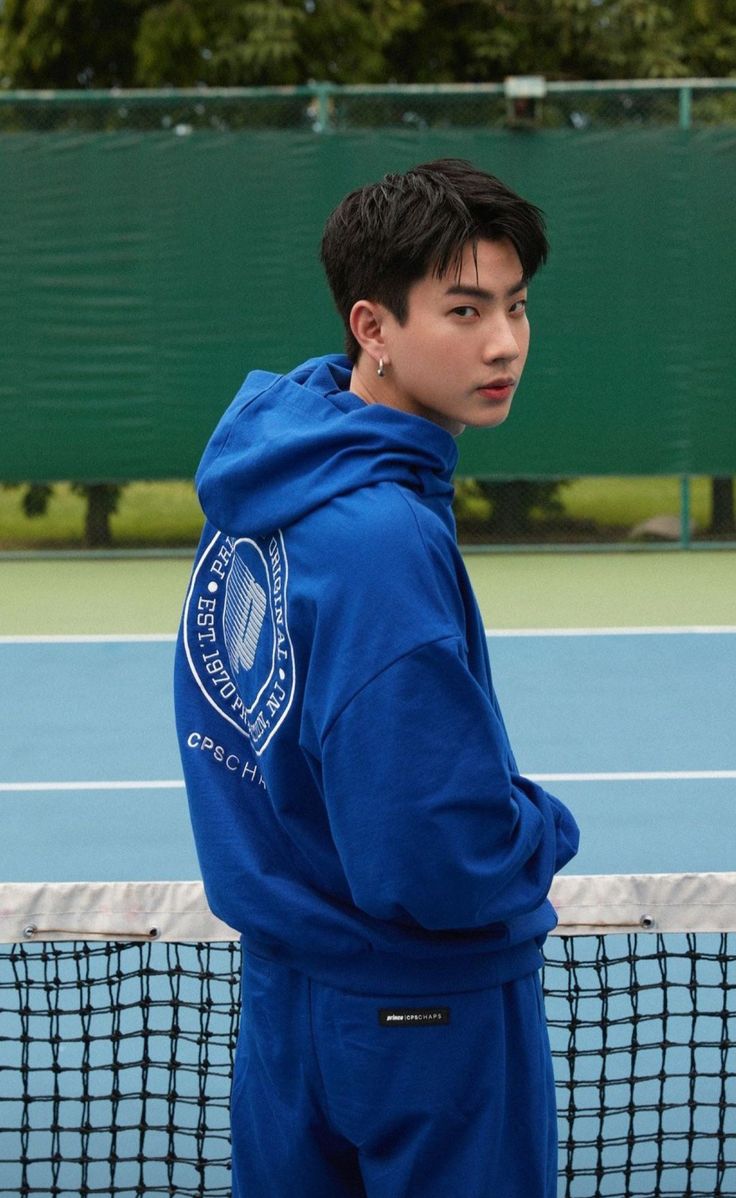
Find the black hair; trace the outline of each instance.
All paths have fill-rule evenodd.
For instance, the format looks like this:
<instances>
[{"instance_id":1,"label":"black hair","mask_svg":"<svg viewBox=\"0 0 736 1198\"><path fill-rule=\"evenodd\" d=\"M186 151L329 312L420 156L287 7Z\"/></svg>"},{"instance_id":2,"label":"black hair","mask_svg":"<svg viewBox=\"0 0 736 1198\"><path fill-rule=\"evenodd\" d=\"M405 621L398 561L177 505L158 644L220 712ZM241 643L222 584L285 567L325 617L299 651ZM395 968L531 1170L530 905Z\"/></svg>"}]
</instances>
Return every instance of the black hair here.
<instances>
[{"instance_id":1,"label":"black hair","mask_svg":"<svg viewBox=\"0 0 736 1198\"><path fill-rule=\"evenodd\" d=\"M346 328L346 353L355 364L361 349L350 328L350 311L359 298L383 303L402 325L408 317L408 293L411 286L430 272L441 278L452 269L459 270L466 244L472 243L474 251L479 239L497 241L507 237L516 250L527 282L547 259L548 247L542 210L515 193L497 178L460 159L447 158L421 164L404 173L390 173L377 183L366 185L348 194L328 217L322 238L321 257L336 306Z\"/></svg>"}]
</instances>

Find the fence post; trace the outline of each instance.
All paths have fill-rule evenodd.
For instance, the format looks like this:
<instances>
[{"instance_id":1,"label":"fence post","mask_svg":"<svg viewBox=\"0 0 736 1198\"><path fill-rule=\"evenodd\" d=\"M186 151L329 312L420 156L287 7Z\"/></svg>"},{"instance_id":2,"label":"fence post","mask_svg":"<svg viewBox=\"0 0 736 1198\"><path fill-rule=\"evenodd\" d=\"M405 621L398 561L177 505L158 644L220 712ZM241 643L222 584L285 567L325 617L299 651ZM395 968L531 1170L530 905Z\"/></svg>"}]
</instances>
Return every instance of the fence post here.
<instances>
[{"instance_id":1,"label":"fence post","mask_svg":"<svg viewBox=\"0 0 736 1198\"><path fill-rule=\"evenodd\" d=\"M327 83L318 83L314 85L317 102L317 120L314 131L321 132L329 131L331 124L330 106L329 102L331 91L331 85Z\"/></svg>"},{"instance_id":2,"label":"fence post","mask_svg":"<svg viewBox=\"0 0 736 1198\"><path fill-rule=\"evenodd\" d=\"M682 476L681 483L680 522L681 526L680 533L680 537L681 547L685 549L690 548L691 540L690 519L691 507L690 476Z\"/></svg>"}]
</instances>

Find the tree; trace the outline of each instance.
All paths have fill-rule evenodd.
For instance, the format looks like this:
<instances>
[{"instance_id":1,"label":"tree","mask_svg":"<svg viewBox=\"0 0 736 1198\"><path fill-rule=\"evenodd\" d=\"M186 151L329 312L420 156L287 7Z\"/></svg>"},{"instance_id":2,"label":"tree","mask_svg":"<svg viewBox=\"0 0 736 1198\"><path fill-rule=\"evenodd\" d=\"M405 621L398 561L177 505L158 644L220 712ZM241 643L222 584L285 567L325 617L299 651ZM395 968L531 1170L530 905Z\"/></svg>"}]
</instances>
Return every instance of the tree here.
<instances>
[{"instance_id":1,"label":"tree","mask_svg":"<svg viewBox=\"0 0 736 1198\"><path fill-rule=\"evenodd\" d=\"M485 481L478 483L480 492L491 502L489 527L493 535L510 541L521 532L527 532L533 530L535 513L558 516L562 514L563 507L558 495L559 490L568 480L533 481L522 479L497 482Z\"/></svg>"},{"instance_id":2,"label":"tree","mask_svg":"<svg viewBox=\"0 0 736 1198\"><path fill-rule=\"evenodd\" d=\"M117 511L124 484L98 483L94 484L74 482L71 486L72 491L86 500L85 522L83 538L83 545L88 548L107 548L113 543L110 526L110 516ZM54 486L44 483L25 483L21 501L22 510L30 519L44 516L53 497ZM2 484L9 490L20 484Z\"/></svg>"},{"instance_id":3,"label":"tree","mask_svg":"<svg viewBox=\"0 0 736 1198\"><path fill-rule=\"evenodd\" d=\"M40 88L119 87L129 85L135 72L135 38L145 0L5 0L0 17L0 74L5 77L6 85L17 88Z\"/></svg>"},{"instance_id":4,"label":"tree","mask_svg":"<svg viewBox=\"0 0 736 1198\"><path fill-rule=\"evenodd\" d=\"M389 48L397 37L415 32L426 17L424 0L312 0L304 4L298 0L249 0L239 3L213 5L202 0L170 0L149 9L142 18L136 43L137 80L147 86L202 81L212 85L294 85L317 79L340 83L383 82L390 78ZM196 63L188 80L183 79L182 62ZM183 46L185 31L189 31L190 42Z\"/></svg>"},{"instance_id":5,"label":"tree","mask_svg":"<svg viewBox=\"0 0 736 1198\"><path fill-rule=\"evenodd\" d=\"M0 16L0 69L9 87L95 87L300 84L313 79L342 83L391 82L448 82L499 80L509 73L539 73L558 79L646 78L728 74L736 71L736 0L308 0L306 0L6 0Z\"/></svg>"},{"instance_id":6,"label":"tree","mask_svg":"<svg viewBox=\"0 0 736 1198\"><path fill-rule=\"evenodd\" d=\"M116 512L123 489L123 485L104 483L72 483L72 490L86 499L84 542L85 546L90 548L101 547L109 547L112 543L110 524L110 516Z\"/></svg>"},{"instance_id":7,"label":"tree","mask_svg":"<svg viewBox=\"0 0 736 1198\"><path fill-rule=\"evenodd\" d=\"M711 481L711 522L709 532L718 535L729 535L736 532L735 490L733 477L713 477Z\"/></svg>"}]
</instances>

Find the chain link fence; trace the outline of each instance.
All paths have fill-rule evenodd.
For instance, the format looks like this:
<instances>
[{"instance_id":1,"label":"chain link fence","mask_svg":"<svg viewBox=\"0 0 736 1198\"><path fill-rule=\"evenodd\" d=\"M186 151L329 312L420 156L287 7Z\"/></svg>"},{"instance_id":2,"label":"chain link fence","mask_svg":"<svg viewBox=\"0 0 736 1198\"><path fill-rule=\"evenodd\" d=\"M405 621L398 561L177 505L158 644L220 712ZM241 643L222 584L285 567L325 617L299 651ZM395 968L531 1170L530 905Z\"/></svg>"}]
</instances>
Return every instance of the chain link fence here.
<instances>
[{"instance_id":1,"label":"chain link fence","mask_svg":"<svg viewBox=\"0 0 736 1198\"><path fill-rule=\"evenodd\" d=\"M665 129L695 130L708 126L736 126L736 83L735 79L563 83L531 79L529 88L492 84L340 87L324 83L292 88L258 88L152 91L0 92L0 134L9 137L17 133L149 132L184 137L203 132L292 130L322 136L353 130L516 129L521 136L534 130ZM733 478L652 477L648 478L458 479L455 507L460 541L468 546L643 545L647 544L684 546L736 543ZM65 534L49 533L44 539L43 523L53 511L53 492L48 493L45 504L22 503L29 490L20 487L4 493L1 549L63 543ZM125 491L97 524L97 544L138 544L136 533L115 518L115 507L126 510ZM199 518L192 496L181 498L183 519L177 538L195 540ZM68 536L82 543L95 523L88 510L86 524ZM106 503L99 486L88 488L87 504Z\"/></svg>"},{"instance_id":2,"label":"chain link fence","mask_svg":"<svg viewBox=\"0 0 736 1198\"><path fill-rule=\"evenodd\" d=\"M457 478L454 507L460 544L469 549L600 548L690 547L734 545L732 480L701 477L683 479L673 476L625 477L586 476L564 480L484 480ZM125 485L0 485L0 553L83 548L153 549L157 546L185 551L196 545L201 529L202 516L191 481L135 481Z\"/></svg>"},{"instance_id":3,"label":"chain link fence","mask_svg":"<svg viewBox=\"0 0 736 1198\"><path fill-rule=\"evenodd\" d=\"M455 507L459 540L463 545L487 548L576 546L644 548L669 546L677 548L734 546L736 539L733 478L658 476L584 476L561 480L496 480L460 479L457 484Z\"/></svg>"},{"instance_id":4,"label":"chain link fence","mask_svg":"<svg viewBox=\"0 0 736 1198\"><path fill-rule=\"evenodd\" d=\"M736 124L736 79L603 82L556 82L542 80L529 91L543 90L544 96L508 95L505 84L341 86L317 83L301 87L114 91L0 91L0 132L63 131L170 131L177 136L196 131L292 129L324 133L358 129L529 128L571 128L666 127L695 128L708 125Z\"/></svg>"}]
</instances>

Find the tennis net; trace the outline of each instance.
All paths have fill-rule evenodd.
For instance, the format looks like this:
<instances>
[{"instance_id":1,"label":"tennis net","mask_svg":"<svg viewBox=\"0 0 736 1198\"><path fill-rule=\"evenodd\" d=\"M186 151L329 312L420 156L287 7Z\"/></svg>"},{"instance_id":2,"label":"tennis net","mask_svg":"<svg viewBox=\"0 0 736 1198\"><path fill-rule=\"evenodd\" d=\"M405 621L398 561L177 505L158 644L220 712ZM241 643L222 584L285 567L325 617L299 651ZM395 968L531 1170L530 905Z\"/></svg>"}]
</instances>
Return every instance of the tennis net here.
<instances>
[{"instance_id":1,"label":"tennis net","mask_svg":"<svg viewBox=\"0 0 736 1198\"><path fill-rule=\"evenodd\" d=\"M0 888L0 1046L0 1195L166 1195L226 1198L230 1194L228 1108L231 1064L238 1024L240 947L235 933L213 918L196 883L5 885ZM736 1194L736 1085L732 1055L736 1024L736 874L558 877L552 894L561 923L546 945L545 992L558 1091L560 1146L559 1195L569 1198L671 1195L708 1198Z\"/></svg>"}]
</instances>

